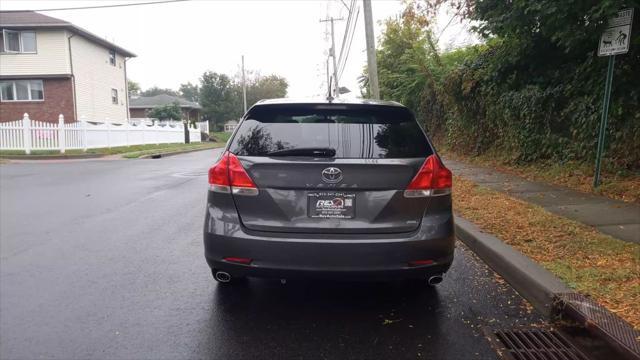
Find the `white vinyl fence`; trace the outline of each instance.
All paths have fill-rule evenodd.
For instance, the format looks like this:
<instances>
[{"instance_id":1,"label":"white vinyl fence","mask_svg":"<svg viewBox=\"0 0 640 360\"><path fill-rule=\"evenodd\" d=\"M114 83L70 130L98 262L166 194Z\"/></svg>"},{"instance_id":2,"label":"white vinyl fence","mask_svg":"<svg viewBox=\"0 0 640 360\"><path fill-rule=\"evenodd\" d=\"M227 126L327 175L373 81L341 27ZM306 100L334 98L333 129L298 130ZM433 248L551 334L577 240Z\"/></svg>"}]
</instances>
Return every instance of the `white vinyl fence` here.
<instances>
[{"instance_id":1,"label":"white vinyl fence","mask_svg":"<svg viewBox=\"0 0 640 360\"><path fill-rule=\"evenodd\" d=\"M202 133L209 134L209 125L208 121L197 122L199 128Z\"/></svg>"},{"instance_id":2,"label":"white vinyl fence","mask_svg":"<svg viewBox=\"0 0 640 360\"><path fill-rule=\"evenodd\" d=\"M28 154L33 150L59 150L62 154L67 149L79 149L98 148L150 144L173 143L183 143L185 139L183 123L179 122L174 123L147 125L144 121L134 125L127 122L120 124L105 122L82 121L65 124L63 115L59 115L58 124L30 119L25 113L23 119L10 122L0 122L0 150L23 150ZM201 142L200 129L189 126L189 142Z\"/></svg>"}]
</instances>

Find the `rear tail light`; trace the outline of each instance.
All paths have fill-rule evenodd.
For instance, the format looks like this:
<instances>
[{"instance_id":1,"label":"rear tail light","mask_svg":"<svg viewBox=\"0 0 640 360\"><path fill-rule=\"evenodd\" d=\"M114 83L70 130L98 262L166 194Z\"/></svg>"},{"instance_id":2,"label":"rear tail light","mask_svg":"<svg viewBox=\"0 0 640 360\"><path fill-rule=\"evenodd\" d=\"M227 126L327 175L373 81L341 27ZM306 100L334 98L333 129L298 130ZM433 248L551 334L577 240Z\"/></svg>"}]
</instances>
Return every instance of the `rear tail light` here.
<instances>
[{"instance_id":1,"label":"rear tail light","mask_svg":"<svg viewBox=\"0 0 640 360\"><path fill-rule=\"evenodd\" d=\"M451 193L452 181L452 173L444 166L439 158L434 154L427 158L420 169L404 192L404 197L421 197L447 195Z\"/></svg>"},{"instance_id":2,"label":"rear tail light","mask_svg":"<svg viewBox=\"0 0 640 360\"><path fill-rule=\"evenodd\" d=\"M430 260L419 260L411 261L407 264L411 267L423 266L427 265L431 265L435 262L434 261L429 259Z\"/></svg>"},{"instance_id":3,"label":"rear tail light","mask_svg":"<svg viewBox=\"0 0 640 360\"><path fill-rule=\"evenodd\" d=\"M233 154L227 151L213 167L209 169L209 178L210 190L222 193L232 193L236 195L244 195L253 196L258 194L257 187L243 167L239 159Z\"/></svg>"},{"instance_id":4,"label":"rear tail light","mask_svg":"<svg viewBox=\"0 0 640 360\"><path fill-rule=\"evenodd\" d=\"M222 259L225 261L235 263L247 265L250 265L252 261L253 260L249 258L231 257L226 257Z\"/></svg>"}]
</instances>

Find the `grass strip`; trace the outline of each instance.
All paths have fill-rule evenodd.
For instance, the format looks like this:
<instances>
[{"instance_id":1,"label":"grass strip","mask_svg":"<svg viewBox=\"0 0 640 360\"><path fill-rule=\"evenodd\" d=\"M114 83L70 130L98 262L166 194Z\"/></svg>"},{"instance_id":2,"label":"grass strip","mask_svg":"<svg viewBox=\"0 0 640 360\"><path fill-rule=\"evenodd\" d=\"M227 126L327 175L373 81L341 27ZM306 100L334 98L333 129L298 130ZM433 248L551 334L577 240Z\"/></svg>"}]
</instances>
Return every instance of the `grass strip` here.
<instances>
[{"instance_id":1,"label":"grass strip","mask_svg":"<svg viewBox=\"0 0 640 360\"><path fill-rule=\"evenodd\" d=\"M225 145L224 143L204 143L199 146L186 146L169 148L154 149L123 153L122 157L130 159L138 158L143 156L150 155L159 155L181 151L200 150L215 148L221 147Z\"/></svg>"},{"instance_id":2,"label":"grass strip","mask_svg":"<svg viewBox=\"0 0 640 360\"><path fill-rule=\"evenodd\" d=\"M640 245L622 241L603 234L591 227L548 212L540 207L478 185L471 181L455 176L454 181L454 208L459 215L477 224L481 229L498 237L553 273L575 290L591 297L630 323L637 329L640 329Z\"/></svg>"},{"instance_id":3,"label":"grass strip","mask_svg":"<svg viewBox=\"0 0 640 360\"><path fill-rule=\"evenodd\" d=\"M230 132L210 132L209 135L217 142L221 142L226 143L227 141L230 137L232 133Z\"/></svg>"},{"instance_id":4,"label":"grass strip","mask_svg":"<svg viewBox=\"0 0 640 360\"><path fill-rule=\"evenodd\" d=\"M64 155L78 155L87 154L110 155L141 152L158 151L168 152L196 148L213 148L222 146L225 144L206 142L205 143L200 142L187 144L181 143L159 144L136 145L128 146L123 146L108 148L101 148L87 149L87 151L79 150L75 149L71 150L66 150L65 154L61 154L58 150L33 150L30 155L26 155L24 151L20 150L0 150L0 156L16 156L23 155L25 159L32 155L36 155L40 156L45 155L57 156Z\"/></svg>"}]
</instances>

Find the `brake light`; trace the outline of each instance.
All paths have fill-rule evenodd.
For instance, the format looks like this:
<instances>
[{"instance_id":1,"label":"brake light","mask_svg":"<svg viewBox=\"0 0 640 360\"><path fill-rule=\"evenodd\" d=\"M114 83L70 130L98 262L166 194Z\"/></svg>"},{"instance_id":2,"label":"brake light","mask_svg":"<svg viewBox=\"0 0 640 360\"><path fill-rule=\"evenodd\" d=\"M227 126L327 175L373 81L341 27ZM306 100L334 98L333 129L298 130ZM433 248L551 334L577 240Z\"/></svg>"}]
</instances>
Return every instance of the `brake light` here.
<instances>
[{"instance_id":1,"label":"brake light","mask_svg":"<svg viewBox=\"0 0 640 360\"><path fill-rule=\"evenodd\" d=\"M452 181L452 173L442 163L438 157L435 154L428 157L423 164L418 172L408 186L404 193L404 197L420 197L444 195L451 193Z\"/></svg>"},{"instance_id":2,"label":"brake light","mask_svg":"<svg viewBox=\"0 0 640 360\"><path fill-rule=\"evenodd\" d=\"M407 264L412 267L431 265L435 262L434 261L429 259L427 260L419 260L411 261Z\"/></svg>"},{"instance_id":3,"label":"brake light","mask_svg":"<svg viewBox=\"0 0 640 360\"><path fill-rule=\"evenodd\" d=\"M232 257L226 257L222 259L225 261L235 263L247 265L251 264L252 260L253 259L248 258Z\"/></svg>"},{"instance_id":4,"label":"brake light","mask_svg":"<svg viewBox=\"0 0 640 360\"><path fill-rule=\"evenodd\" d=\"M217 163L210 168L208 173L209 183L211 185L224 186L228 188L230 186L230 182L228 174L228 158L227 153L224 153Z\"/></svg>"},{"instance_id":5,"label":"brake light","mask_svg":"<svg viewBox=\"0 0 640 360\"><path fill-rule=\"evenodd\" d=\"M233 154L227 151L214 166L210 168L208 173L210 188L212 191L224 193L232 193L238 195L257 195L258 191L257 187L243 167L239 159Z\"/></svg>"}]
</instances>

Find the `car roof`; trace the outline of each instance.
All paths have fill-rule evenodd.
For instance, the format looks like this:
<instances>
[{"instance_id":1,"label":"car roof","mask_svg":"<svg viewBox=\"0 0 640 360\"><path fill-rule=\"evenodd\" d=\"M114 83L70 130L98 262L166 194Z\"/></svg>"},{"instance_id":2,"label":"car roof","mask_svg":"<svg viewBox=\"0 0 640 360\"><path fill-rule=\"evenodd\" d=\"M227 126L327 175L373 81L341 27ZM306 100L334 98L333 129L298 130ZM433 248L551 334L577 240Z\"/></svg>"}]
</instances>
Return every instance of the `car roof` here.
<instances>
[{"instance_id":1,"label":"car roof","mask_svg":"<svg viewBox=\"0 0 640 360\"><path fill-rule=\"evenodd\" d=\"M288 98L278 98L276 99L265 99L259 101L253 106L282 104L340 104L351 105L349 104L358 105L378 105L387 106L404 107L402 104L392 101L368 99L338 98L330 100L319 98L308 98L304 99Z\"/></svg>"}]
</instances>

